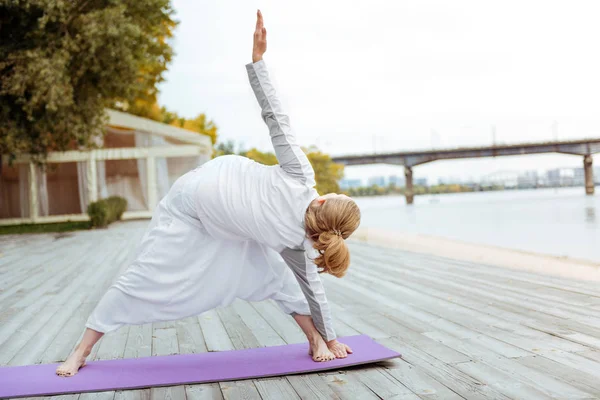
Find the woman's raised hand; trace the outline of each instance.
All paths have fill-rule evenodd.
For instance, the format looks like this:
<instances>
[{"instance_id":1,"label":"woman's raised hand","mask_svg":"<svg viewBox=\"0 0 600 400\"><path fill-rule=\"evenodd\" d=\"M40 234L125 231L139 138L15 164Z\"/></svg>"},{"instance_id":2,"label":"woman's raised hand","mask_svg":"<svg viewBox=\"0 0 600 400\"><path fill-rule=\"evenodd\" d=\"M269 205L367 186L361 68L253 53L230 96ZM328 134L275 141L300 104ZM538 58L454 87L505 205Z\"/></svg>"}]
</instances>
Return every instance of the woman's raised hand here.
<instances>
[{"instance_id":1,"label":"woman's raised hand","mask_svg":"<svg viewBox=\"0 0 600 400\"><path fill-rule=\"evenodd\" d=\"M262 14L259 9L257 12L257 17L256 28L254 34L254 40L253 47L252 58L253 64L261 60L263 55L267 49L267 44L266 37L267 33L264 27Z\"/></svg>"}]
</instances>

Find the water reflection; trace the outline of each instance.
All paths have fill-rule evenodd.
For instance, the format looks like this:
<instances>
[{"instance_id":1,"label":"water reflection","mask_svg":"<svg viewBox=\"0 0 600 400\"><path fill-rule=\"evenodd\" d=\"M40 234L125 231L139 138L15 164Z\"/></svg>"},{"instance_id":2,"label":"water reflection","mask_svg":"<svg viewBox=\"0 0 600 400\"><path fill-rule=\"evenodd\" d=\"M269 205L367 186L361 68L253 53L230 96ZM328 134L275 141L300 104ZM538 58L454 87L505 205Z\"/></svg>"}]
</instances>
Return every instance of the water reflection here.
<instances>
[{"instance_id":1,"label":"water reflection","mask_svg":"<svg viewBox=\"0 0 600 400\"><path fill-rule=\"evenodd\" d=\"M585 210L585 221L588 223L595 224L596 220L596 214L595 207L586 207Z\"/></svg>"}]
</instances>

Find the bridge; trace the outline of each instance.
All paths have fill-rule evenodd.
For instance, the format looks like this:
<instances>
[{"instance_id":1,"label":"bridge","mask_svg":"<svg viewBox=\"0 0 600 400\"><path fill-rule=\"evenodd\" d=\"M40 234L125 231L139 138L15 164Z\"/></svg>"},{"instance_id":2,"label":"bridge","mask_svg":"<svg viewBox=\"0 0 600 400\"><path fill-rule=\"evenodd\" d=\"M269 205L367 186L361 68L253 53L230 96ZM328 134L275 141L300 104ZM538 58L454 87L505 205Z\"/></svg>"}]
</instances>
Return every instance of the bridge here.
<instances>
[{"instance_id":1,"label":"bridge","mask_svg":"<svg viewBox=\"0 0 600 400\"><path fill-rule=\"evenodd\" d=\"M438 160L509 156L531 154L556 153L583 156L583 162L585 178L585 186L586 194L590 195L594 194L594 183L592 166L593 162L592 154L600 152L600 138L565 141L537 142L514 144L504 144L491 146L424 150L397 152L338 156L331 157L334 162L346 165L386 164L401 165L405 167L406 186L405 193L407 204L412 204L414 199L413 184L413 167Z\"/></svg>"}]
</instances>

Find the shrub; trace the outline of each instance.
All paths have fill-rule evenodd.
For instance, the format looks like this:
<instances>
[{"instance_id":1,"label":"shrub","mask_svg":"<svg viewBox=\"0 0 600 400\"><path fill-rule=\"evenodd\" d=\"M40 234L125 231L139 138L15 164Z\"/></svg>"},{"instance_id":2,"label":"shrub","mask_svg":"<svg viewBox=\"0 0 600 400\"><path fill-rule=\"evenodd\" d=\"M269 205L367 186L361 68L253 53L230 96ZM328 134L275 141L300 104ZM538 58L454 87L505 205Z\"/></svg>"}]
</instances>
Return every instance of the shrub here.
<instances>
[{"instance_id":1,"label":"shrub","mask_svg":"<svg viewBox=\"0 0 600 400\"><path fill-rule=\"evenodd\" d=\"M127 209L127 200L121 197L115 196L111 196L105 200L108 206L109 216L109 223L116 221L121 219L122 215Z\"/></svg>"},{"instance_id":2,"label":"shrub","mask_svg":"<svg viewBox=\"0 0 600 400\"><path fill-rule=\"evenodd\" d=\"M106 202L102 200L90 203L87 208L87 212L90 218L91 226L94 227L104 227L108 225L108 208Z\"/></svg>"},{"instance_id":3,"label":"shrub","mask_svg":"<svg viewBox=\"0 0 600 400\"><path fill-rule=\"evenodd\" d=\"M122 215L127 208L127 203L126 199L116 196L111 196L109 198L90 203L87 210L88 215L89 215L92 227L104 227L113 222L121 219Z\"/></svg>"}]
</instances>

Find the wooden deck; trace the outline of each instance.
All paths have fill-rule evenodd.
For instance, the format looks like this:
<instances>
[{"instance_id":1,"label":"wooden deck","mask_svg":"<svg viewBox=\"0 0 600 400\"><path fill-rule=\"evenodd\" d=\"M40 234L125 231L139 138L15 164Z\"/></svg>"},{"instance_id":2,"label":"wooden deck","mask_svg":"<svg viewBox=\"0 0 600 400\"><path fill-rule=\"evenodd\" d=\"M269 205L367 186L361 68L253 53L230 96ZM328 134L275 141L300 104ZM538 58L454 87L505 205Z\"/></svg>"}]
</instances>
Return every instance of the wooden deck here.
<instances>
[{"instance_id":1,"label":"wooden deck","mask_svg":"<svg viewBox=\"0 0 600 400\"><path fill-rule=\"evenodd\" d=\"M59 398L102 399L165 398L186 399L390 399L600 399L600 286L596 283L579 282L352 243L353 267L345 279L324 278L340 335L366 334L403 354L403 358L376 365L332 372L222 383L63 396ZM139 221L117 224L109 229L68 234L0 237L0 365L20 365L57 362L65 359L81 336L85 320L108 286L128 264L147 222ZM291 318L283 314L271 302L249 303L238 301L229 307L180 321L125 327L104 337L91 354L90 360L212 351L270 346L304 341L304 337Z\"/></svg>"}]
</instances>

